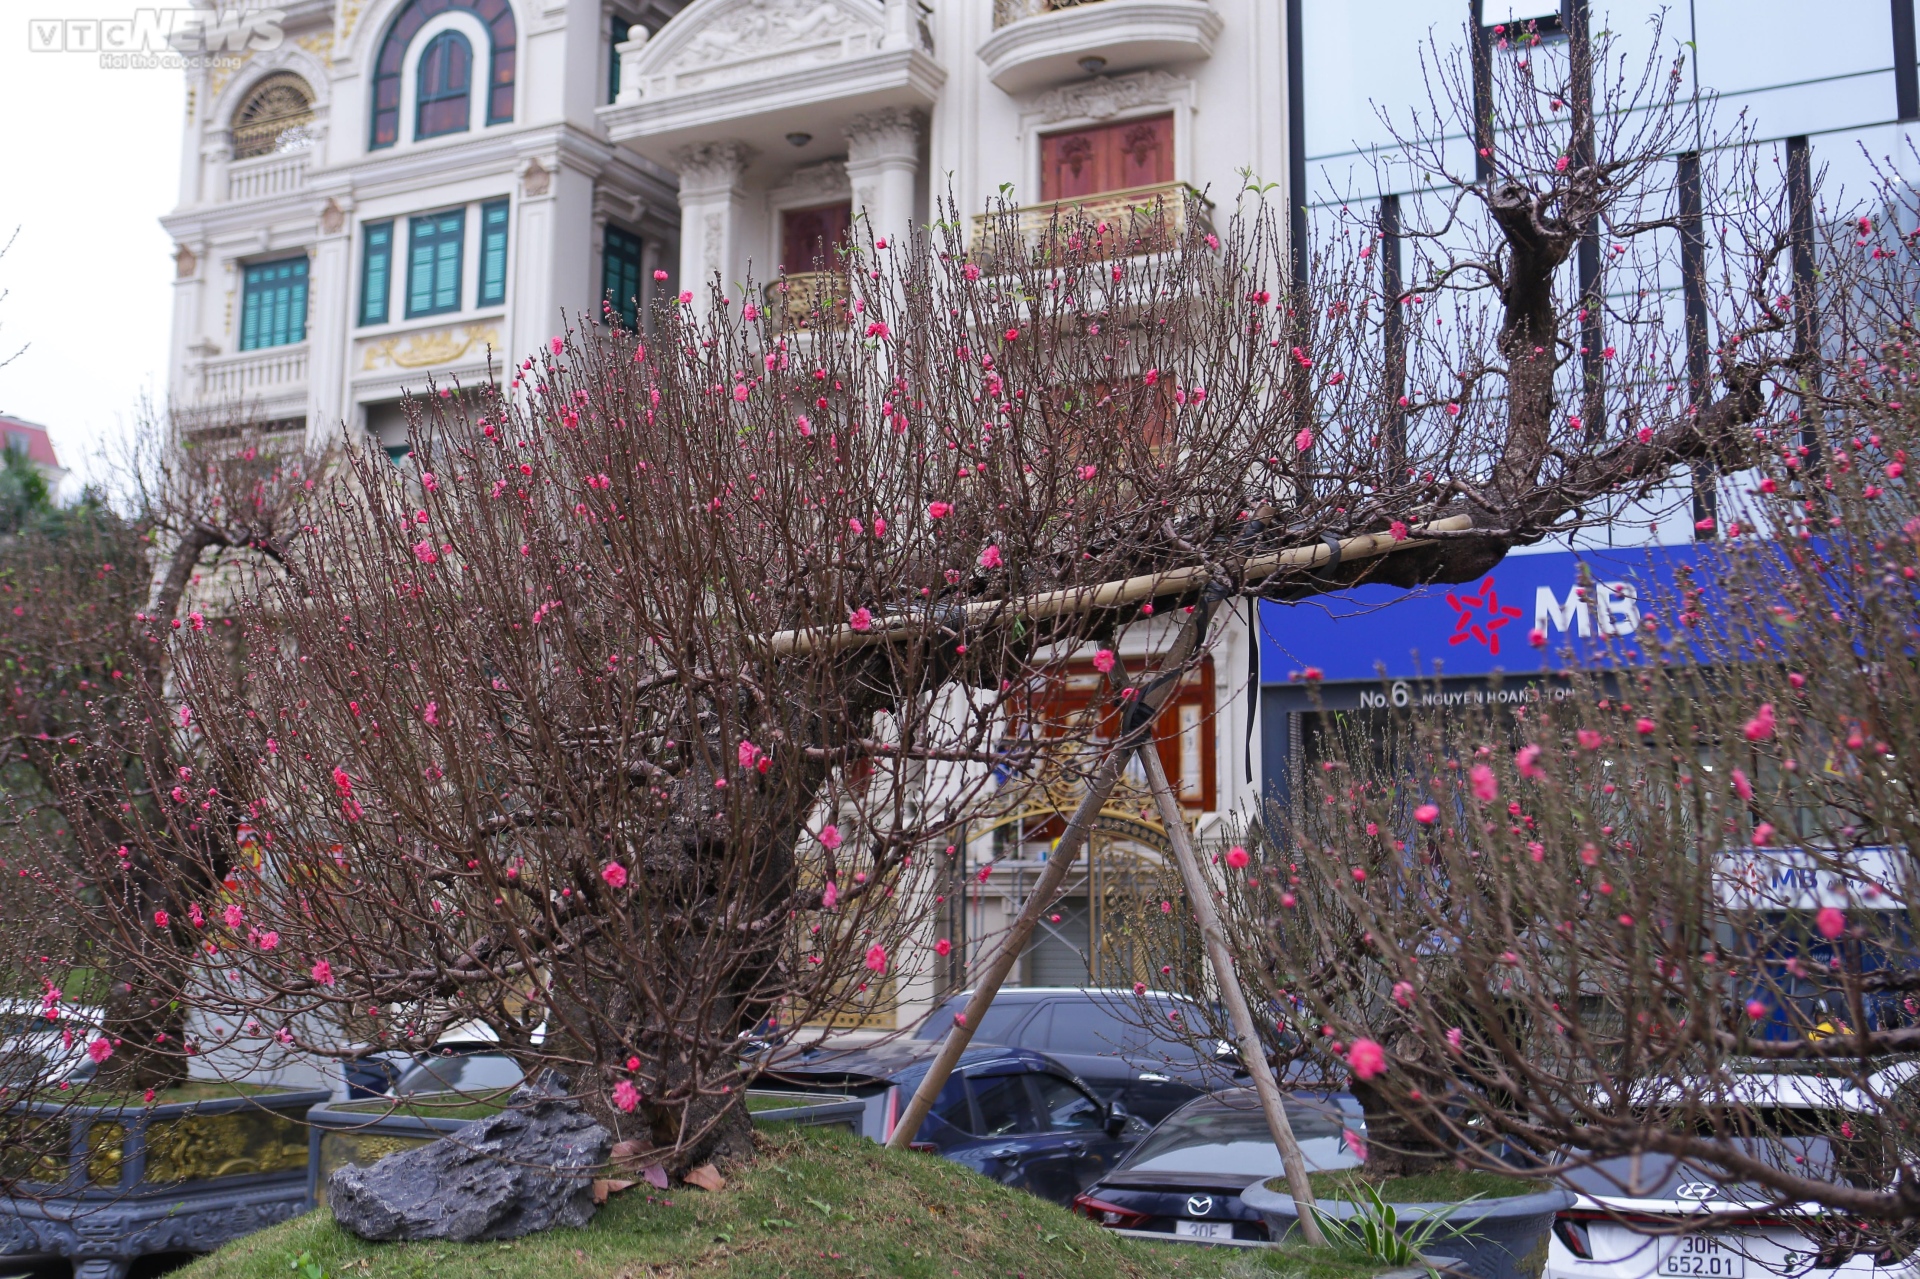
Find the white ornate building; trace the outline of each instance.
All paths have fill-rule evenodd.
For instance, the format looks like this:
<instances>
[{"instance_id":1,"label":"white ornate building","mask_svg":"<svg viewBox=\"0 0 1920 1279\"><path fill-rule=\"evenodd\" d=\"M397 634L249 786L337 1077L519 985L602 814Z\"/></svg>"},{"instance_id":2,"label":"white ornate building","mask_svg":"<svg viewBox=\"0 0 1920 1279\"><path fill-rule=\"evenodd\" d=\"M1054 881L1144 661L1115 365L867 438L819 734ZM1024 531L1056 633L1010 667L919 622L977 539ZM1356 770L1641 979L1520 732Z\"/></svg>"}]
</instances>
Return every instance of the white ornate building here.
<instances>
[{"instance_id":1,"label":"white ornate building","mask_svg":"<svg viewBox=\"0 0 1920 1279\"><path fill-rule=\"evenodd\" d=\"M675 175L610 142L596 115L615 91L612 46L639 22L662 26L685 0L643 0L619 6L573 0L283 0L279 46L190 73L178 207L162 221L177 243L171 388L179 406L238 406L260 421L314 433L370 433L386 448L402 442L399 395L428 377L480 379L488 357L531 347L578 313L596 314L608 280L632 281L626 297L650 287L655 265L678 266Z\"/></svg>"},{"instance_id":2,"label":"white ornate building","mask_svg":"<svg viewBox=\"0 0 1920 1279\"><path fill-rule=\"evenodd\" d=\"M1286 5L1276 0L283 0L285 40L232 66L191 72L178 208L164 220L178 247L171 381L177 404L241 407L260 422L402 448L401 394L429 378L479 380L489 353L512 359L607 300L644 314L656 288L690 289L703 305L713 275L737 298L745 280L809 274L826 247L861 219L878 236L926 223L946 195L971 215L1005 194L1022 204L1138 202L1185 185L1229 205L1246 180L1283 181L1287 172ZM1164 723L1166 767L1202 824L1249 801L1259 771L1247 722L1248 630L1236 625ZM969 858L995 866L983 888L970 873L949 924L957 942L993 934L1047 847L1044 821L979 834ZM1047 925L1023 976L1030 982L1085 980L1100 928L1099 886L1092 877ZM924 973L900 993L909 1007L931 993Z\"/></svg>"}]
</instances>

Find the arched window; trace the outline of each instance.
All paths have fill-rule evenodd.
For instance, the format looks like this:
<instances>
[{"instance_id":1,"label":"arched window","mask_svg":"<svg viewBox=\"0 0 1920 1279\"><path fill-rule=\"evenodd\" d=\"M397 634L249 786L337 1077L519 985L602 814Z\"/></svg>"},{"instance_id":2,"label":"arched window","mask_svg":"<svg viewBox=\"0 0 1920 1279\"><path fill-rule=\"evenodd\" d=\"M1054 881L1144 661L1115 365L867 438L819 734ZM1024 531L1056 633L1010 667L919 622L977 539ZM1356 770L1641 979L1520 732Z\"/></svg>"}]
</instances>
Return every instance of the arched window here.
<instances>
[{"instance_id":1,"label":"arched window","mask_svg":"<svg viewBox=\"0 0 1920 1279\"><path fill-rule=\"evenodd\" d=\"M510 0L405 0L382 38L373 69L369 149L383 149L399 142L403 69L414 39L432 18L451 11L470 13L487 29L488 45L484 70L475 67L475 50L468 48L468 85L477 79L484 100L486 124L491 125L513 120L516 61L516 26ZM416 136L426 136L417 127Z\"/></svg>"},{"instance_id":2,"label":"arched window","mask_svg":"<svg viewBox=\"0 0 1920 1279\"><path fill-rule=\"evenodd\" d=\"M422 52L418 66L415 138L426 138L467 131L469 127L469 103L472 75L473 53L466 36L448 29L433 37Z\"/></svg>"},{"instance_id":3,"label":"arched window","mask_svg":"<svg viewBox=\"0 0 1920 1279\"><path fill-rule=\"evenodd\" d=\"M310 144L313 118L313 94L307 83L297 75L283 72L268 76L257 85L234 115L231 132L233 158L240 159L295 149Z\"/></svg>"}]
</instances>

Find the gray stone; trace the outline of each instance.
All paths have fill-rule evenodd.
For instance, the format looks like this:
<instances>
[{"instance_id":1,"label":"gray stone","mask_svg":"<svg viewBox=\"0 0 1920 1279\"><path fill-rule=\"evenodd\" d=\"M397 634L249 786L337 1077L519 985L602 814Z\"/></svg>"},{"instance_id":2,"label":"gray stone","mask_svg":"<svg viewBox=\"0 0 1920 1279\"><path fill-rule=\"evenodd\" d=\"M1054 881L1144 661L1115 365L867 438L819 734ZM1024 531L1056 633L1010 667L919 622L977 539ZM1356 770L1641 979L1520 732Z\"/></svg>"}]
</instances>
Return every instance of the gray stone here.
<instances>
[{"instance_id":1,"label":"gray stone","mask_svg":"<svg viewBox=\"0 0 1920 1279\"><path fill-rule=\"evenodd\" d=\"M525 1087L515 1092L507 1110L472 1123L431 1144L391 1154L370 1167L342 1167L328 1181L328 1205L342 1226L362 1238L379 1241L445 1240L463 1242L508 1239L556 1226L584 1227L593 1217L592 1178L610 1156L611 1135L573 1102Z\"/></svg>"}]
</instances>

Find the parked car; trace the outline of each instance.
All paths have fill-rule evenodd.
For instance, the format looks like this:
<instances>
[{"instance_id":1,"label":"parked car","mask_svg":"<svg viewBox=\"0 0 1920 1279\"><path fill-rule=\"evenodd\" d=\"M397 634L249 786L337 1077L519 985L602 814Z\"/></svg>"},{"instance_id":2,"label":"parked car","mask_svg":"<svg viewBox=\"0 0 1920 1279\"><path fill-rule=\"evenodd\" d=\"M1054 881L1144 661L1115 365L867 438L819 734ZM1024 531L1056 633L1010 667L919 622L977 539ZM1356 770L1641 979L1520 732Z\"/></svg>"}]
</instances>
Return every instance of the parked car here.
<instances>
[{"instance_id":1,"label":"parked car","mask_svg":"<svg viewBox=\"0 0 1920 1279\"><path fill-rule=\"evenodd\" d=\"M1240 1201L1241 1190L1286 1172L1253 1088L1241 1087L1195 1098L1166 1119L1118 1165L1072 1200L1074 1209L1111 1229L1202 1241L1265 1241L1270 1235L1261 1216ZM1340 1170L1359 1164L1352 1148L1365 1138L1358 1103L1349 1095L1292 1092L1285 1096L1285 1110L1310 1171Z\"/></svg>"},{"instance_id":2,"label":"parked car","mask_svg":"<svg viewBox=\"0 0 1920 1279\"><path fill-rule=\"evenodd\" d=\"M105 1013L100 1008L83 1005L56 1004L56 1017L48 1017L46 1007L40 1000L0 999L0 1085L16 1088L83 1084L92 1080L98 1068L85 1049L88 1041L96 1037Z\"/></svg>"},{"instance_id":3,"label":"parked car","mask_svg":"<svg viewBox=\"0 0 1920 1279\"><path fill-rule=\"evenodd\" d=\"M409 1063L402 1065L388 1091L396 1097L453 1092L484 1097L503 1097L523 1081L525 1073L512 1058L499 1051L496 1043L489 1041L443 1041L431 1051L419 1054Z\"/></svg>"},{"instance_id":4,"label":"parked car","mask_svg":"<svg viewBox=\"0 0 1920 1279\"><path fill-rule=\"evenodd\" d=\"M1116 1102L1152 1126L1194 1098L1216 1088L1232 1086L1240 1064L1232 1044L1224 1039L1205 1039L1203 1048L1158 1027L1182 1023L1195 1035L1209 1035L1211 1023L1206 1007L1182 996L1152 990L1138 997L1130 990L1094 988L1016 988L1000 991L974 1034L973 1043L988 1042L1044 1053L1078 1076L1102 1102ZM941 1039L971 996L967 991L942 1003L915 1032L918 1039Z\"/></svg>"},{"instance_id":5,"label":"parked car","mask_svg":"<svg viewBox=\"0 0 1920 1279\"><path fill-rule=\"evenodd\" d=\"M1832 1211L1811 1205L1780 1210L1775 1196L1732 1175L1719 1175L1649 1152L1571 1168L1565 1179L1581 1198L1556 1218L1545 1271L1546 1279L1768 1279L1777 1276L1912 1276L1916 1269L1908 1259L1856 1251L1848 1227L1820 1231L1820 1219ZM1818 1075L1757 1072L1740 1077L1732 1098L1743 1116L1759 1116L1767 1136L1730 1139L1748 1154L1811 1177L1876 1185L1875 1169L1831 1137L1848 1118L1870 1135L1877 1106L1869 1095L1840 1080ZM1877 1096L1891 1095L1917 1072L1914 1062L1889 1067L1872 1080ZM1715 1217L1713 1228L1686 1232L1688 1218Z\"/></svg>"},{"instance_id":6,"label":"parked car","mask_svg":"<svg viewBox=\"0 0 1920 1279\"><path fill-rule=\"evenodd\" d=\"M1065 1205L1115 1165L1150 1129L1118 1103L1101 1103L1086 1085L1056 1061L1032 1051L991 1045L971 1047L962 1057L915 1138L914 1147L956 1161L992 1179ZM887 1140L938 1048L932 1041L905 1040L854 1049L813 1049L778 1059L756 1084L756 1088L843 1092L867 1102L862 1132L877 1141Z\"/></svg>"}]
</instances>

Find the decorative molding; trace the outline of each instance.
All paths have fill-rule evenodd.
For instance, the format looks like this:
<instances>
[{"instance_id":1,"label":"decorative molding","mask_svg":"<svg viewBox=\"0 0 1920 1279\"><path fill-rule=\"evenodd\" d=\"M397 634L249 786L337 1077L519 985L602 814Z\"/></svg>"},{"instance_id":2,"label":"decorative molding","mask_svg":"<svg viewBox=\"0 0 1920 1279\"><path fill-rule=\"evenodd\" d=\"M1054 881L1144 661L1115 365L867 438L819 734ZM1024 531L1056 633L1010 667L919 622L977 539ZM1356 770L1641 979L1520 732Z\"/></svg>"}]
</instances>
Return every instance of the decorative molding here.
<instances>
[{"instance_id":1,"label":"decorative molding","mask_svg":"<svg viewBox=\"0 0 1920 1279\"><path fill-rule=\"evenodd\" d=\"M611 188L603 182L595 183L592 206L592 215L603 223L608 220L623 222L637 227L643 222L651 208L644 197Z\"/></svg>"},{"instance_id":2,"label":"decorative molding","mask_svg":"<svg viewBox=\"0 0 1920 1279\"><path fill-rule=\"evenodd\" d=\"M545 196L550 191L552 174L537 156L528 160L521 174L522 194L530 198Z\"/></svg>"},{"instance_id":3,"label":"decorative molding","mask_svg":"<svg viewBox=\"0 0 1920 1279\"><path fill-rule=\"evenodd\" d=\"M1172 104L1184 99L1191 91L1192 83L1189 79L1158 70L1148 70L1115 77L1100 76L1086 82L1058 87L1038 95L1033 101L1029 113L1046 124L1073 119L1101 120L1143 106Z\"/></svg>"},{"instance_id":4,"label":"decorative molding","mask_svg":"<svg viewBox=\"0 0 1920 1279\"><path fill-rule=\"evenodd\" d=\"M850 190L846 161L839 159L829 159L796 169L782 186L771 193L775 202L781 204L793 203L802 204L849 198Z\"/></svg>"},{"instance_id":5,"label":"decorative molding","mask_svg":"<svg viewBox=\"0 0 1920 1279\"><path fill-rule=\"evenodd\" d=\"M209 74L209 99L218 99L228 83L251 59L254 51L251 47L234 56L214 59Z\"/></svg>"},{"instance_id":6,"label":"decorative molding","mask_svg":"<svg viewBox=\"0 0 1920 1279\"><path fill-rule=\"evenodd\" d=\"M340 0L339 13L336 26L338 31L340 46L343 52L347 41L352 34L361 12L363 0Z\"/></svg>"},{"instance_id":7,"label":"decorative molding","mask_svg":"<svg viewBox=\"0 0 1920 1279\"><path fill-rule=\"evenodd\" d=\"M680 187L683 206L689 196L715 194L731 190L755 155L754 150L740 142L703 142L677 148L672 154L673 165L681 180Z\"/></svg>"},{"instance_id":8,"label":"decorative molding","mask_svg":"<svg viewBox=\"0 0 1920 1279\"><path fill-rule=\"evenodd\" d=\"M1083 80L1085 59L1092 57L1103 63L1113 75L1151 68L1163 68L1210 58L1225 25L1211 0L1103 0L1099 3L1051 4L1041 0L1027 13L1018 13L1026 4L1005 5L998 25L976 50L990 81L1001 90L1016 95Z\"/></svg>"},{"instance_id":9,"label":"decorative molding","mask_svg":"<svg viewBox=\"0 0 1920 1279\"><path fill-rule=\"evenodd\" d=\"M825 62L841 61L881 50L887 44L886 11L871 0L698 0L643 45L630 41L623 51L621 101L637 101L767 78Z\"/></svg>"},{"instance_id":10,"label":"decorative molding","mask_svg":"<svg viewBox=\"0 0 1920 1279\"><path fill-rule=\"evenodd\" d=\"M174 255L176 279L190 279L196 274L198 267L198 257L192 248L185 244L179 244Z\"/></svg>"},{"instance_id":11,"label":"decorative molding","mask_svg":"<svg viewBox=\"0 0 1920 1279\"><path fill-rule=\"evenodd\" d=\"M850 8L833 0L737 0L729 6L712 6L720 11L700 22L696 31L657 68L670 73L748 59L773 51L838 38L880 25L861 21Z\"/></svg>"},{"instance_id":12,"label":"decorative molding","mask_svg":"<svg viewBox=\"0 0 1920 1279\"><path fill-rule=\"evenodd\" d=\"M361 367L363 371L373 371L385 365L405 369L415 369L451 363L461 358L474 348L500 347L498 329L491 324L473 323L456 328L452 327L375 340L366 345Z\"/></svg>"},{"instance_id":13,"label":"decorative molding","mask_svg":"<svg viewBox=\"0 0 1920 1279\"><path fill-rule=\"evenodd\" d=\"M329 30L321 30L297 38L295 44L323 61L327 60L330 56L333 44L333 33Z\"/></svg>"},{"instance_id":14,"label":"decorative molding","mask_svg":"<svg viewBox=\"0 0 1920 1279\"><path fill-rule=\"evenodd\" d=\"M342 232L346 219L346 212L335 198L329 196L319 215L320 228L323 234L336 235Z\"/></svg>"},{"instance_id":15,"label":"decorative molding","mask_svg":"<svg viewBox=\"0 0 1920 1279\"><path fill-rule=\"evenodd\" d=\"M856 166L878 162L913 162L918 156L923 117L917 110L893 107L860 113L854 116L845 129L849 164Z\"/></svg>"}]
</instances>

